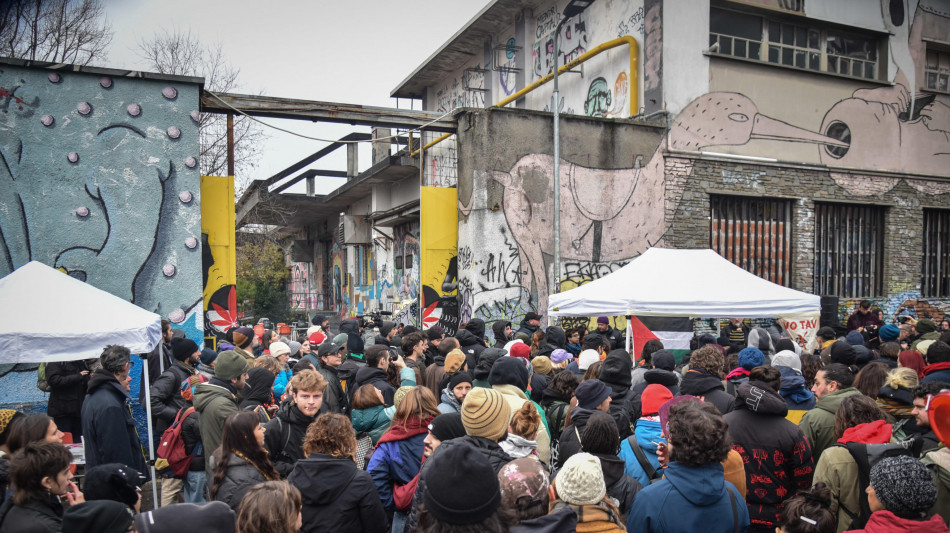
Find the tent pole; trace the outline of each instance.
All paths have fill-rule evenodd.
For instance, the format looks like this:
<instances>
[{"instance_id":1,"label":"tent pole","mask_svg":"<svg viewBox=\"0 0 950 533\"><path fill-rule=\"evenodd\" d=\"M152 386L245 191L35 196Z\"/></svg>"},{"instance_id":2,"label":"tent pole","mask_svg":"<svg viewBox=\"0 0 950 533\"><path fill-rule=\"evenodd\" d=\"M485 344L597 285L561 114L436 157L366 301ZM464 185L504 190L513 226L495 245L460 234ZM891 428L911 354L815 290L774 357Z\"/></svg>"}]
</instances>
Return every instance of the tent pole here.
<instances>
[{"instance_id":1,"label":"tent pole","mask_svg":"<svg viewBox=\"0 0 950 533\"><path fill-rule=\"evenodd\" d=\"M630 352L634 362L636 362L637 358L636 354L632 354L633 342L632 328L631 315L627 315L626 318L626 349L629 354Z\"/></svg>"},{"instance_id":2,"label":"tent pole","mask_svg":"<svg viewBox=\"0 0 950 533\"><path fill-rule=\"evenodd\" d=\"M155 466L155 457L152 420L150 414L150 392L147 354L142 354L141 358L143 363L143 367L145 392L145 403L147 404L142 407L146 415L147 431L147 435L149 450L149 463L151 476L154 508L161 507L161 502L158 497L157 482ZM160 359L164 357L161 348L159 344L159 351Z\"/></svg>"}]
</instances>

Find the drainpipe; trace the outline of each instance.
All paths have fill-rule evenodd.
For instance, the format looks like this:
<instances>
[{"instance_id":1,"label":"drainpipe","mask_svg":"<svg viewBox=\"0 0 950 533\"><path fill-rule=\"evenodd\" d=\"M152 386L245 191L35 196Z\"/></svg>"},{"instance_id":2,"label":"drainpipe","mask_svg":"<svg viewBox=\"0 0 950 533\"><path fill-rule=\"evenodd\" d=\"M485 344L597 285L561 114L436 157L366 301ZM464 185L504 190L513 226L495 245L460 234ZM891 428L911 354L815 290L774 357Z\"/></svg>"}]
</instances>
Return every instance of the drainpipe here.
<instances>
[{"instance_id":1,"label":"drainpipe","mask_svg":"<svg viewBox=\"0 0 950 533\"><path fill-rule=\"evenodd\" d=\"M554 144L553 149L554 165L553 169L554 217L554 246L553 273L554 285L550 293L555 294L559 293L560 285L560 184L559 168L560 152L559 127L559 99L558 78L559 36L562 27L569 17L564 16L556 27L554 34L554 70L552 103L553 117L554 122L553 127Z\"/></svg>"}]
</instances>

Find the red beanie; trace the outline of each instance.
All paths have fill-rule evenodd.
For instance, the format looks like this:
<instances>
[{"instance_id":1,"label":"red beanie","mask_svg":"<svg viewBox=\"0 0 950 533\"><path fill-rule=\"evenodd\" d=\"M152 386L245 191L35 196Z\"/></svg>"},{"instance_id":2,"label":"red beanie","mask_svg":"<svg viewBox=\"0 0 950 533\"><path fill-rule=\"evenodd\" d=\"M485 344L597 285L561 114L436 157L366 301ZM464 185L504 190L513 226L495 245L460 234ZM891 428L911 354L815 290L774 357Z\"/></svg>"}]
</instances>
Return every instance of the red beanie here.
<instances>
[{"instance_id":1,"label":"red beanie","mask_svg":"<svg viewBox=\"0 0 950 533\"><path fill-rule=\"evenodd\" d=\"M521 342L516 342L510 347L509 352L510 357L517 357L525 359L527 361L530 355L530 348L528 345Z\"/></svg>"},{"instance_id":2,"label":"red beanie","mask_svg":"<svg viewBox=\"0 0 950 533\"><path fill-rule=\"evenodd\" d=\"M641 396L641 401L642 405L641 412L643 416L652 415L656 415L659 411L660 406L673 398L671 391L663 385L657 384L650 384L644 390Z\"/></svg>"},{"instance_id":3,"label":"red beanie","mask_svg":"<svg viewBox=\"0 0 950 533\"><path fill-rule=\"evenodd\" d=\"M316 331L311 334L308 339L309 342L312 347L316 347L322 344L327 338L325 334L321 331Z\"/></svg>"}]
</instances>

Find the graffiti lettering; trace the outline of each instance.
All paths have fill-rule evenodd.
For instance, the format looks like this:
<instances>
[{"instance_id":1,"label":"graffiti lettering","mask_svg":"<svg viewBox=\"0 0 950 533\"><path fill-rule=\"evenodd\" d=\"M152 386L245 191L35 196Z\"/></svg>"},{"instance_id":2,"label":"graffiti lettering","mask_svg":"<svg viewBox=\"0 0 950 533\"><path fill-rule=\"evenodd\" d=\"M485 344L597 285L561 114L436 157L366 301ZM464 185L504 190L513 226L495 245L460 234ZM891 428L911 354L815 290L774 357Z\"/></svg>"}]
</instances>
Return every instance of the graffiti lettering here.
<instances>
[{"instance_id":1,"label":"graffiti lettering","mask_svg":"<svg viewBox=\"0 0 950 533\"><path fill-rule=\"evenodd\" d=\"M644 11L642 6L637 11L632 14L629 18L618 23L617 32L617 37L621 37L633 33L643 34L644 28L643 24L644 18Z\"/></svg>"},{"instance_id":2,"label":"graffiti lettering","mask_svg":"<svg viewBox=\"0 0 950 533\"><path fill-rule=\"evenodd\" d=\"M513 252L509 251L507 255L500 253L490 253L485 267L480 270L479 274L486 283L494 285L501 284L506 287L510 287L514 285L520 285L520 274L517 269L517 265L516 261L518 257L517 248Z\"/></svg>"},{"instance_id":3,"label":"graffiti lettering","mask_svg":"<svg viewBox=\"0 0 950 533\"><path fill-rule=\"evenodd\" d=\"M617 262L600 263L584 262L568 262L563 264L562 269L563 277L566 279L592 281L605 276L625 266L629 262L625 261L619 261Z\"/></svg>"},{"instance_id":4,"label":"graffiti lettering","mask_svg":"<svg viewBox=\"0 0 950 533\"><path fill-rule=\"evenodd\" d=\"M430 186L436 186L447 187L456 185L457 175L457 149L453 147L441 147L433 149L433 154L431 158L431 167Z\"/></svg>"},{"instance_id":5,"label":"graffiti lettering","mask_svg":"<svg viewBox=\"0 0 950 533\"><path fill-rule=\"evenodd\" d=\"M443 87L436 91L437 111L442 112L447 112L459 107L485 107L485 95L483 91L472 89L485 89L485 78L484 73L474 69L474 71L462 71L461 75L455 77ZM476 65L475 69L481 69L480 65Z\"/></svg>"},{"instance_id":6,"label":"graffiti lettering","mask_svg":"<svg viewBox=\"0 0 950 533\"><path fill-rule=\"evenodd\" d=\"M544 35L551 32L555 29L560 18L556 6L553 6L546 11L540 14L537 18L536 38L540 38Z\"/></svg>"},{"instance_id":7,"label":"graffiti lettering","mask_svg":"<svg viewBox=\"0 0 950 533\"><path fill-rule=\"evenodd\" d=\"M748 173L738 171L722 170L721 173L724 183L731 184L737 184L749 186L755 188L761 186L762 184L760 177L767 174L763 171Z\"/></svg>"},{"instance_id":8,"label":"graffiti lettering","mask_svg":"<svg viewBox=\"0 0 950 533\"><path fill-rule=\"evenodd\" d=\"M458 251L458 267L459 271L467 270L474 267L474 256L473 252L469 246L461 246Z\"/></svg>"},{"instance_id":9,"label":"graffiti lettering","mask_svg":"<svg viewBox=\"0 0 950 533\"><path fill-rule=\"evenodd\" d=\"M558 42L558 46L560 54L559 60L561 64L571 61L586 52L588 44L587 22L585 12L571 19L562 27ZM555 15L554 23L550 28L538 34L532 53L534 75L539 78L553 72L555 60L553 30L558 22ZM539 30L541 30L540 20L546 16L551 10L539 17ZM549 27L546 22L544 28Z\"/></svg>"}]
</instances>

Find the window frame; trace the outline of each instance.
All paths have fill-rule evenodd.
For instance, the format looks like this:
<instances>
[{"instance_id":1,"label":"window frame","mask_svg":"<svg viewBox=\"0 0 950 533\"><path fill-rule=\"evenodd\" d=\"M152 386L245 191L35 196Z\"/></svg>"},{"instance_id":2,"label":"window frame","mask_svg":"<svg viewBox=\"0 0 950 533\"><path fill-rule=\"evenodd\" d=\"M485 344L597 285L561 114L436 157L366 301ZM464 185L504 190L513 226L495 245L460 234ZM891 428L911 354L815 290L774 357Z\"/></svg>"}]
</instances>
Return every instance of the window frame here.
<instances>
[{"instance_id":1,"label":"window frame","mask_svg":"<svg viewBox=\"0 0 950 533\"><path fill-rule=\"evenodd\" d=\"M815 202L815 235L813 261L813 290L815 294L832 295L847 298L864 298L881 296L884 292L884 237L886 229L887 206L871 204L859 204L828 202ZM860 215L871 215L869 220L860 220ZM868 283L860 283L861 278L866 278ZM856 279L861 286L857 288ZM867 273L863 267L868 266Z\"/></svg>"},{"instance_id":2,"label":"window frame","mask_svg":"<svg viewBox=\"0 0 950 533\"><path fill-rule=\"evenodd\" d=\"M924 208L922 220L921 279L920 288L922 297L929 297L933 298L950 297L950 209L930 208Z\"/></svg>"},{"instance_id":3,"label":"window frame","mask_svg":"<svg viewBox=\"0 0 950 533\"><path fill-rule=\"evenodd\" d=\"M792 283L792 230L794 226L794 201L788 198L766 197L712 193L709 197L710 247L730 262L758 276L783 286L790 287Z\"/></svg>"},{"instance_id":4,"label":"window frame","mask_svg":"<svg viewBox=\"0 0 950 533\"><path fill-rule=\"evenodd\" d=\"M939 57L941 55L946 56L948 61L950 61L950 47L946 46L941 46L935 43L925 41L925 51L923 65L923 82L921 86L921 90L940 94L950 94L950 69L941 73ZM937 54L938 58L937 68L933 69L929 68L928 63L930 53ZM931 88L928 84L928 74L933 74L937 82L937 86ZM939 81L941 77L946 78L946 89L939 89Z\"/></svg>"}]
</instances>

